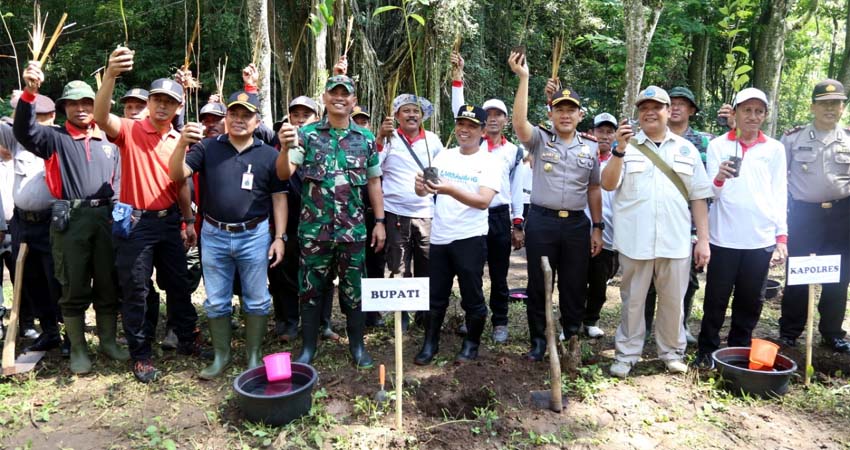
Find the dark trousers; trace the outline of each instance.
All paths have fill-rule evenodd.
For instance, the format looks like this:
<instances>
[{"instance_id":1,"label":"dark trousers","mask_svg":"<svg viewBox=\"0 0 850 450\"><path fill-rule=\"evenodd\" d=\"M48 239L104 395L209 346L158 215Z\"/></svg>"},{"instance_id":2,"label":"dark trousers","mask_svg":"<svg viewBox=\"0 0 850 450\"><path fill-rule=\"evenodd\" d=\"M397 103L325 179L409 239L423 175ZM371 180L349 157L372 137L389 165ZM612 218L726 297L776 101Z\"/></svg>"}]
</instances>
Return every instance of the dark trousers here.
<instances>
[{"instance_id":1,"label":"dark trousers","mask_svg":"<svg viewBox=\"0 0 850 450\"><path fill-rule=\"evenodd\" d=\"M3 279L2 270L4 265L9 273L9 278L14 286L17 251L15 247L14 237L15 233L14 217L8 221L6 234L10 236L12 240L10 251L0 254L0 289L2 289ZM30 328L34 328L34 306L28 298L22 298L19 310L19 322L21 333L25 329Z\"/></svg>"},{"instance_id":2,"label":"dark trousers","mask_svg":"<svg viewBox=\"0 0 850 450\"><path fill-rule=\"evenodd\" d=\"M50 233L56 278L62 287L62 294L59 303L63 317L81 317L92 303L97 314L116 315L119 308L118 294L115 283L114 256L110 225L111 212L109 207L102 206L97 208L81 207L71 209L69 223L67 229L60 232L51 228Z\"/></svg>"},{"instance_id":3,"label":"dark trousers","mask_svg":"<svg viewBox=\"0 0 850 450\"><path fill-rule=\"evenodd\" d=\"M477 236L441 245L430 244L430 251L431 264L430 269L430 299L429 304L431 313L444 314L448 307L454 279L457 276L461 299L461 305L468 319L475 318L486 319L487 309L484 299L482 278L484 265L487 254L487 244L485 236Z\"/></svg>"},{"instance_id":4,"label":"dark trousers","mask_svg":"<svg viewBox=\"0 0 850 450\"><path fill-rule=\"evenodd\" d=\"M688 330L688 321L690 318L694 295L700 287L698 277L698 273L692 262L690 268L688 285L683 300L684 313L683 316L683 324L686 330ZM647 295L645 307L646 335L648 336L651 330L654 319L656 307L656 297L657 295L654 283L651 283Z\"/></svg>"},{"instance_id":5,"label":"dark trousers","mask_svg":"<svg viewBox=\"0 0 850 450\"><path fill-rule=\"evenodd\" d=\"M707 272L705 298L703 306L704 313L698 339L699 353L704 354L713 352L720 347L720 330L723 325L729 300L733 293L731 323L728 339L728 346L746 347L750 346L753 331L760 317L763 304L764 287L774 246L764 248L743 250L722 247L710 244L711 256Z\"/></svg>"},{"instance_id":6,"label":"dark trousers","mask_svg":"<svg viewBox=\"0 0 850 450\"><path fill-rule=\"evenodd\" d=\"M490 301L491 319L493 327L508 324L508 314L509 292L507 280L511 250L511 225L509 205L502 205L489 209L489 230L487 236L487 262L491 284Z\"/></svg>"},{"instance_id":7,"label":"dark trousers","mask_svg":"<svg viewBox=\"0 0 850 450\"><path fill-rule=\"evenodd\" d=\"M565 218L555 217L543 214L532 205L526 225L526 244L528 264L528 303L527 314L531 341L545 339L545 307L552 307L545 302L545 288L541 260L541 256L548 256L549 262L557 281L561 317L561 321L566 339L578 334L581 328L587 289L587 281L590 256L590 221L585 214L574 213Z\"/></svg>"},{"instance_id":8,"label":"dark trousers","mask_svg":"<svg viewBox=\"0 0 850 450\"><path fill-rule=\"evenodd\" d=\"M619 261L617 252L610 250L603 249L597 256L590 258L589 265L587 298L582 323L587 326L595 326L599 319L601 310L607 298L606 293L608 280L614 277L619 268Z\"/></svg>"},{"instance_id":9,"label":"dark trousers","mask_svg":"<svg viewBox=\"0 0 850 450\"><path fill-rule=\"evenodd\" d=\"M144 216L135 224L128 238L115 237L116 252L115 265L123 297L122 317L131 357L135 360L150 359L152 354L151 344L154 337L149 335L150 325L147 318L148 308L147 298L151 287L150 281L154 266L156 267L159 286L165 290L172 314L175 334L181 342L191 341L194 337L197 318L197 312L192 304L189 289L186 254L180 234L180 215L175 207L163 218Z\"/></svg>"},{"instance_id":10,"label":"dark trousers","mask_svg":"<svg viewBox=\"0 0 850 450\"><path fill-rule=\"evenodd\" d=\"M429 250L431 218L413 218L394 214L386 211L386 248L385 259L390 273L390 277L399 276L407 277L411 276L420 277L429 277ZM371 239L370 235L367 240Z\"/></svg>"},{"instance_id":11,"label":"dark trousers","mask_svg":"<svg viewBox=\"0 0 850 450\"><path fill-rule=\"evenodd\" d=\"M285 247L284 259L282 263L274 268L270 268L268 272L269 282L269 288L273 302L275 320L286 324L288 328L298 327L300 317L299 310L300 303L298 293L298 271L300 250L297 235L289 235Z\"/></svg>"},{"instance_id":12,"label":"dark trousers","mask_svg":"<svg viewBox=\"0 0 850 450\"><path fill-rule=\"evenodd\" d=\"M58 323L61 319L58 303L61 296L61 287L54 273L54 266L50 243L49 220L34 222L24 220L16 214L12 219L12 240L13 258L17 258L21 243L26 243L29 249L27 257L24 263L23 284L21 289L22 305L26 304L31 307L31 311L38 319L43 332L58 333Z\"/></svg>"},{"instance_id":13,"label":"dark trousers","mask_svg":"<svg viewBox=\"0 0 850 450\"><path fill-rule=\"evenodd\" d=\"M807 256L812 253L819 255L841 254L841 274L839 283L823 284L818 306L820 317L818 329L823 339L844 338L845 332L841 327L845 316L850 275L850 224L850 197L833 203L832 208L824 209L821 205L790 200L789 205L789 239L788 244L789 256ZM781 337L796 339L802 334L807 317L808 287L803 285L785 287L782 303L781 317L779 323Z\"/></svg>"}]
</instances>

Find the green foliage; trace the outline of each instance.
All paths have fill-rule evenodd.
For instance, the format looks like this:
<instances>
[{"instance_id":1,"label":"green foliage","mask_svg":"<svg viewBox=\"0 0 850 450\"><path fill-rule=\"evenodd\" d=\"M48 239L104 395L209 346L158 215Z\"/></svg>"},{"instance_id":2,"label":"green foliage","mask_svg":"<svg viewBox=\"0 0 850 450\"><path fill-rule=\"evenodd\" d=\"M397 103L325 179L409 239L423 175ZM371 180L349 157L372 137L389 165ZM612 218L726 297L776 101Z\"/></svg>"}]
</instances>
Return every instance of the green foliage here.
<instances>
[{"instance_id":1,"label":"green foliage","mask_svg":"<svg viewBox=\"0 0 850 450\"><path fill-rule=\"evenodd\" d=\"M332 13L333 9L334 0L322 0L317 4L315 8L318 13L311 13L307 25L315 37L318 36L324 28L325 24L329 27L333 26L335 22L335 19Z\"/></svg>"}]
</instances>

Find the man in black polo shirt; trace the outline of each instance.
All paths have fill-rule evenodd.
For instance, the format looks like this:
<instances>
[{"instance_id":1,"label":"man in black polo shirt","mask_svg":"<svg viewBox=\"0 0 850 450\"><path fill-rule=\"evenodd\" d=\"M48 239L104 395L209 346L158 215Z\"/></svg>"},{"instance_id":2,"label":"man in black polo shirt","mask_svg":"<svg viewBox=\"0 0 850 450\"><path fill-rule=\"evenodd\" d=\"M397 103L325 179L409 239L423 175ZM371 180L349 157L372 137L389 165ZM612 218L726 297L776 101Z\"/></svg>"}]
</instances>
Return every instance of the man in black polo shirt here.
<instances>
[{"instance_id":1,"label":"man in black polo shirt","mask_svg":"<svg viewBox=\"0 0 850 450\"><path fill-rule=\"evenodd\" d=\"M201 235L203 241L202 264L207 298L204 305L208 317L215 355L213 363L200 372L200 378L211 379L220 375L231 361L231 328L230 321L234 274L238 271L242 288L242 309L245 316L247 365L249 369L260 365L260 350L271 304L267 281L267 265L276 266L283 260L287 216L286 183L277 177L275 167L278 152L252 135L259 124L259 100L256 94L239 91L230 97L225 120L228 133L214 138L203 139L203 129L196 123L187 124L169 160L169 176L175 181L181 181L196 172L200 173L199 185L204 201L204 222ZM268 230L270 212L274 213L275 234L272 240ZM185 147L194 143L187 155Z\"/></svg>"}]
</instances>

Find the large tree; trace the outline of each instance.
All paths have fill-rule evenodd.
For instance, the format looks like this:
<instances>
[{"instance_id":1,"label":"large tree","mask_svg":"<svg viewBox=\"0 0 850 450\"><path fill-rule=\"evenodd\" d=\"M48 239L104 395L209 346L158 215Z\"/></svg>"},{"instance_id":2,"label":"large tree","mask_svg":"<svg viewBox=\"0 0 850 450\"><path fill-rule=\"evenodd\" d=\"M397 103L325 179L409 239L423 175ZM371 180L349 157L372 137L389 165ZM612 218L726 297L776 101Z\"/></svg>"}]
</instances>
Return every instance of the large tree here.
<instances>
[{"instance_id":1,"label":"large tree","mask_svg":"<svg viewBox=\"0 0 850 450\"><path fill-rule=\"evenodd\" d=\"M271 49L269 37L267 0L247 0L247 15L251 41L255 52L254 59L257 65L259 76L258 85L262 117L267 126L271 126L273 121L271 110L271 96L270 91L271 81Z\"/></svg>"},{"instance_id":2,"label":"large tree","mask_svg":"<svg viewBox=\"0 0 850 450\"><path fill-rule=\"evenodd\" d=\"M663 0L623 0L623 18L625 30L627 54L625 71L626 79L626 84L621 106L622 116L632 116L634 108L634 103L641 88L647 52L663 8Z\"/></svg>"}]
</instances>

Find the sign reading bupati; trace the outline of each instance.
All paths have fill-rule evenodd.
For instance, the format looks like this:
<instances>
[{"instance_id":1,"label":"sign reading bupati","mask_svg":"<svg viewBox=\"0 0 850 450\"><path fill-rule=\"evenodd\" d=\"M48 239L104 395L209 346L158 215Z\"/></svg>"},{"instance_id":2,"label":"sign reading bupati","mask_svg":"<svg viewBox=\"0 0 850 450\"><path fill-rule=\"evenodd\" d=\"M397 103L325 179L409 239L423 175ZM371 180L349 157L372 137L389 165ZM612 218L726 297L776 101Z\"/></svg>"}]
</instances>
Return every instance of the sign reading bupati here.
<instances>
[{"instance_id":1,"label":"sign reading bupati","mask_svg":"<svg viewBox=\"0 0 850 450\"><path fill-rule=\"evenodd\" d=\"M429 278L362 278L362 311L429 311Z\"/></svg>"},{"instance_id":2,"label":"sign reading bupati","mask_svg":"<svg viewBox=\"0 0 850 450\"><path fill-rule=\"evenodd\" d=\"M825 284L832 283L838 283L840 279L841 267L841 255L824 255L821 256L792 257L788 258L788 270L787 285Z\"/></svg>"}]
</instances>

